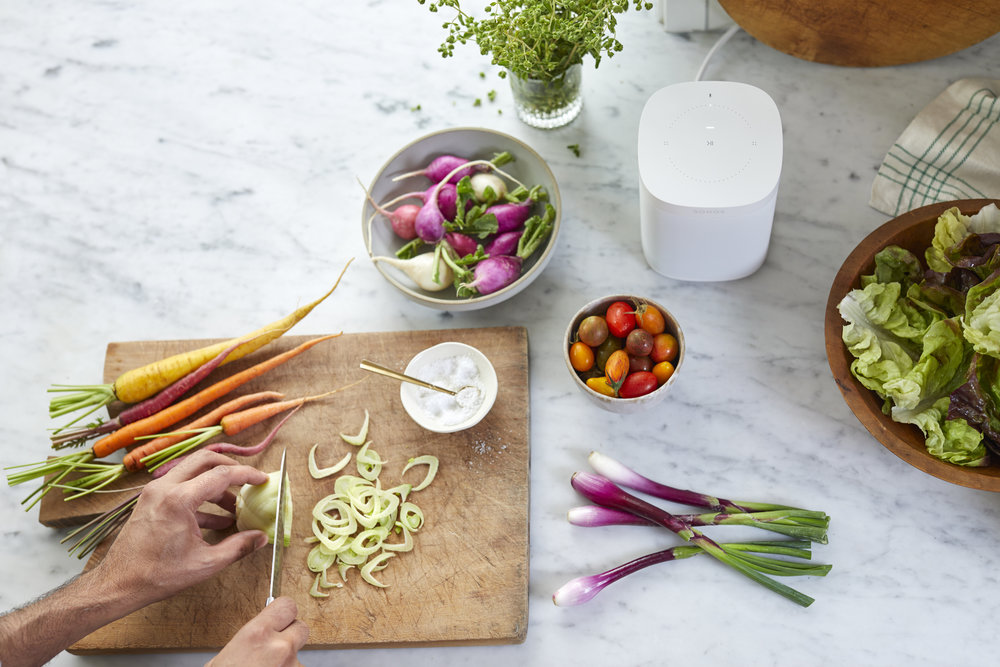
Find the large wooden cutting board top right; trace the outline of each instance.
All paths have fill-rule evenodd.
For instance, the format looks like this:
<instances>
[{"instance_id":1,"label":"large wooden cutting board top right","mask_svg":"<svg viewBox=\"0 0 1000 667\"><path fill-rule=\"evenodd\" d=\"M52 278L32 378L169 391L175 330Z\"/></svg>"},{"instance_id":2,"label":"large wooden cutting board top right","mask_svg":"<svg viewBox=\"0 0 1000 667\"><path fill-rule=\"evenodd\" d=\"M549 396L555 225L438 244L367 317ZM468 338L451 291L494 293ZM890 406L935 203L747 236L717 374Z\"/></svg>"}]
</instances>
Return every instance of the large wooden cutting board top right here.
<instances>
[{"instance_id":1,"label":"large wooden cutting board top right","mask_svg":"<svg viewBox=\"0 0 1000 667\"><path fill-rule=\"evenodd\" d=\"M523 641L527 629L529 442L527 331L522 327L494 328L348 334L323 343L243 388L242 394L271 388L292 397L315 394L361 381L349 389L304 407L286 423L269 449L248 462L264 470L278 469L282 449L286 447L293 502L293 540L284 557L282 593L296 599L300 618L310 626L309 649L513 643ZM409 498L423 509L427 523L415 536L415 551L398 555L377 575L388 587L380 590L363 582L354 570L343 589L331 589L329 599L315 599L308 594L314 577L305 565L313 505L331 491L335 478L312 480L306 464L311 445L320 442L320 465L329 465L355 448L341 441L340 432L357 433L367 408L371 416L369 440L387 462L380 478L394 485L409 457L430 453L440 459L440 469L434 483ZM84 638L70 650L76 654L220 649L240 627L264 608L271 556L268 547L236 563L212 579L122 619ZM478 426L455 434L434 434L416 425L401 408L398 382L359 369L363 357L401 371L413 354L448 339L478 347L491 361L498 375L500 392L491 412ZM106 371L110 378L123 370L192 346L195 341L143 342L109 344ZM284 338L265 348L267 357L305 340L302 336ZM271 423L246 431L242 444L254 443L270 431ZM226 374L260 359L261 350L253 359L234 362ZM406 480L415 483L423 477L422 467L408 473Z\"/></svg>"},{"instance_id":2,"label":"large wooden cutting board top right","mask_svg":"<svg viewBox=\"0 0 1000 667\"><path fill-rule=\"evenodd\" d=\"M890 66L927 60L951 54L983 41L1000 31L1000 13L996 0L803 0L720 0L720 4L735 22L756 39L780 51L805 60L835 65L863 67Z\"/></svg>"}]
</instances>

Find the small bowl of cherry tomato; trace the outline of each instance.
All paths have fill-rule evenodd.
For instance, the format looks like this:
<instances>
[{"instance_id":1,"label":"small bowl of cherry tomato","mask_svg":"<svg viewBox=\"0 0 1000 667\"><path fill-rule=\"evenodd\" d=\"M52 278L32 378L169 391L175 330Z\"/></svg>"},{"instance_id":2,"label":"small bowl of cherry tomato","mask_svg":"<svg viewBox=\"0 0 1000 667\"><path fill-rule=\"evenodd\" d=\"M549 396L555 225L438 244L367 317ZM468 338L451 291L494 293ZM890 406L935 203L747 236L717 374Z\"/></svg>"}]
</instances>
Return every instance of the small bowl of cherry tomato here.
<instances>
[{"instance_id":1,"label":"small bowl of cherry tomato","mask_svg":"<svg viewBox=\"0 0 1000 667\"><path fill-rule=\"evenodd\" d=\"M631 413L660 402L675 381L684 358L685 346L682 330L673 315L661 305L648 299L627 295L611 295L590 302L577 312L567 327L564 344L564 358L576 385L591 400L606 410L621 413Z\"/></svg>"}]
</instances>

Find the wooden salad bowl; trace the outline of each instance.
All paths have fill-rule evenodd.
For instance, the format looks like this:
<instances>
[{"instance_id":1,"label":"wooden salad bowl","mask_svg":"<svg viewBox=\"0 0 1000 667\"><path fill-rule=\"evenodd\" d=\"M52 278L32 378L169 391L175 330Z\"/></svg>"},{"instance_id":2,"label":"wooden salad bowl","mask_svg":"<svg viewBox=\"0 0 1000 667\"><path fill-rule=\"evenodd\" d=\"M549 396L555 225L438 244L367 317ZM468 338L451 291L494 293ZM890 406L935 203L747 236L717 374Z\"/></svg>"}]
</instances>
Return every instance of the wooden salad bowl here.
<instances>
[{"instance_id":1,"label":"wooden salad bowl","mask_svg":"<svg viewBox=\"0 0 1000 667\"><path fill-rule=\"evenodd\" d=\"M853 358L842 341L843 320L836 307L847 293L860 286L860 276L873 273L875 254L888 245L897 245L911 251L923 260L924 250L930 245L938 216L948 208L958 207L963 214L972 215L991 202L1000 206L1000 200L978 199L945 202L924 206L904 214L883 224L859 243L846 259L834 279L825 311L825 340L827 356L833 376L849 408L875 439L903 460L926 473L955 484L977 489L1000 492L1000 461L985 467L972 468L956 465L934 457L926 450L923 434L916 426L894 422L881 411L882 401L876 394L862 385L849 371Z\"/></svg>"}]
</instances>

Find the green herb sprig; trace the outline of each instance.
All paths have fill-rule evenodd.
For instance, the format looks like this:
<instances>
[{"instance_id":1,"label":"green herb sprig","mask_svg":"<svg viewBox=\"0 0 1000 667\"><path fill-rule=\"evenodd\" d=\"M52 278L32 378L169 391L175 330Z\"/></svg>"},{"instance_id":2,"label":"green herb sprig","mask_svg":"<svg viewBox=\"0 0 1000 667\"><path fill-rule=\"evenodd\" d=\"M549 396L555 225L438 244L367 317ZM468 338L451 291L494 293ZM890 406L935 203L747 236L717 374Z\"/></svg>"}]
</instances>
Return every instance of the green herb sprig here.
<instances>
[{"instance_id":1,"label":"green herb sprig","mask_svg":"<svg viewBox=\"0 0 1000 667\"><path fill-rule=\"evenodd\" d=\"M475 42L482 54L491 56L493 63L523 78L547 81L560 77L570 66L582 63L585 56L591 55L596 69L603 57L611 57L624 48L615 36L618 15L629 10L650 10L654 5L647 0L563 0L557 3L552 0L493 0L483 9L485 16L477 18L464 11L459 0L417 0L421 5L426 4L431 12L447 9L456 11L454 17L442 24L449 34L438 50L444 58L453 56L455 45Z\"/></svg>"}]
</instances>

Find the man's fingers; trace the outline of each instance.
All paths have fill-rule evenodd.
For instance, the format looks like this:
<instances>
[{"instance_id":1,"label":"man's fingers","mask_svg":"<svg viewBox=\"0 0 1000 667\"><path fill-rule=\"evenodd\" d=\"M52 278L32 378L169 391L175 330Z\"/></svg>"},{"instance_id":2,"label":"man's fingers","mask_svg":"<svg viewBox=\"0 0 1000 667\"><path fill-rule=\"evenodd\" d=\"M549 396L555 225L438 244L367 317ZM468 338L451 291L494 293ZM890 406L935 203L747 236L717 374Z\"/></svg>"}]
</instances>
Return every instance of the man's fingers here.
<instances>
[{"instance_id":1,"label":"man's fingers","mask_svg":"<svg viewBox=\"0 0 1000 667\"><path fill-rule=\"evenodd\" d=\"M199 450L187 456L161 478L177 483L189 480L208 470L220 465L238 465L233 459L218 453L207 450Z\"/></svg>"},{"instance_id":2,"label":"man's fingers","mask_svg":"<svg viewBox=\"0 0 1000 667\"><path fill-rule=\"evenodd\" d=\"M276 632L280 632L290 627L296 619L297 613L297 606L295 602L292 598L285 596L281 596L274 600L259 613L258 618L270 629ZM306 630L306 636L308 636L308 630Z\"/></svg>"},{"instance_id":3,"label":"man's fingers","mask_svg":"<svg viewBox=\"0 0 1000 667\"><path fill-rule=\"evenodd\" d=\"M220 455L226 462L215 466L210 466L195 477L181 483L176 489L176 493L181 496L192 510L197 509L203 502L214 499L218 500L223 498L226 491L230 486L248 484L261 484L267 481L268 476L259 470L250 466L236 463L227 457Z\"/></svg>"},{"instance_id":4,"label":"man's fingers","mask_svg":"<svg viewBox=\"0 0 1000 667\"><path fill-rule=\"evenodd\" d=\"M220 569L242 558L267 545L268 543L266 534L257 530L248 530L238 532L225 538L217 544L208 547L208 551L212 556L213 561L217 564Z\"/></svg>"},{"instance_id":5,"label":"man's fingers","mask_svg":"<svg viewBox=\"0 0 1000 667\"><path fill-rule=\"evenodd\" d=\"M286 635L296 648L296 651L303 648L308 639L309 633L309 628L303 621L296 619L282 631L281 635Z\"/></svg>"},{"instance_id":6,"label":"man's fingers","mask_svg":"<svg viewBox=\"0 0 1000 667\"><path fill-rule=\"evenodd\" d=\"M197 523L200 528L214 530L222 530L227 528L232 525L235 519L231 516L225 516L208 512L196 511L196 517Z\"/></svg>"},{"instance_id":7,"label":"man's fingers","mask_svg":"<svg viewBox=\"0 0 1000 667\"><path fill-rule=\"evenodd\" d=\"M236 494L227 489L220 498L210 499L208 500L222 509L235 514L236 508Z\"/></svg>"}]
</instances>

